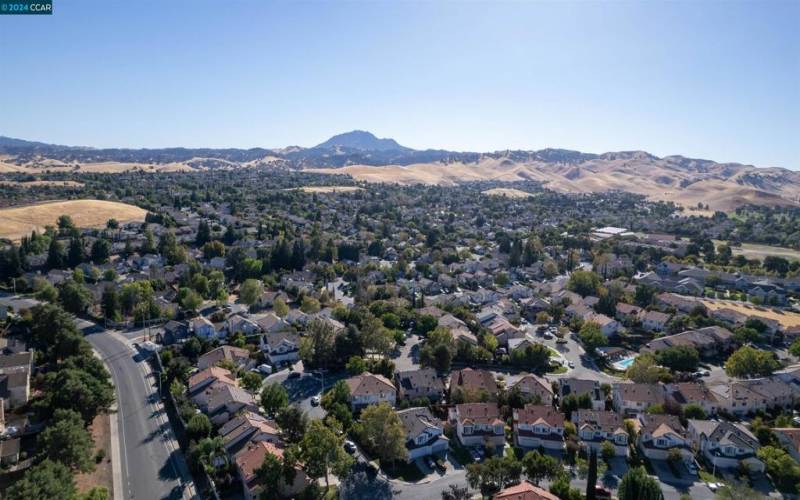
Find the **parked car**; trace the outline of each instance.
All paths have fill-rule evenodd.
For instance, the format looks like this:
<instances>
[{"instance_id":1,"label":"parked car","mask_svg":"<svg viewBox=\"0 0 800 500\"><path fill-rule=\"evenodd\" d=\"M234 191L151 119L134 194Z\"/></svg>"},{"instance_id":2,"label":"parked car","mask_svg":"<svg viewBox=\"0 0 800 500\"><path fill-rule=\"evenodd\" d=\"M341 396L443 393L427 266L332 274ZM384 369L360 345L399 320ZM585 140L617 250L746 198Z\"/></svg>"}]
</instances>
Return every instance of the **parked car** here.
<instances>
[{"instance_id":1,"label":"parked car","mask_svg":"<svg viewBox=\"0 0 800 500\"><path fill-rule=\"evenodd\" d=\"M321 397L318 395L316 395L311 398L310 402L312 406L317 406L319 405L321 401Z\"/></svg>"},{"instance_id":2,"label":"parked car","mask_svg":"<svg viewBox=\"0 0 800 500\"><path fill-rule=\"evenodd\" d=\"M346 452L350 454L354 454L356 451L356 446L354 442L347 439L344 443L344 448Z\"/></svg>"},{"instance_id":3,"label":"parked car","mask_svg":"<svg viewBox=\"0 0 800 500\"><path fill-rule=\"evenodd\" d=\"M144 350L149 352L153 352L160 351L162 347L158 345L151 341L145 341L138 345Z\"/></svg>"},{"instance_id":4,"label":"parked car","mask_svg":"<svg viewBox=\"0 0 800 500\"><path fill-rule=\"evenodd\" d=\"M257 367L257 368L259 372L265 375L268 375L272 373L272 368L270 365L266 364L262 364Z\"/></svg>"},{"instance_id":5,"label":"parked car","mask_svg":"<svg viewBox=\"0 0 800 500\"><path fill-rule=\"evenodd\" d=\"M609 498L609 500L612 496L612 492L608 489L600 485L595 485L595 494L597 498Z\"/></svg>"},{"instance_id":6,"label":"parked car","mask_svg":"<svg viewBox=\"0 0 800 500\"><path fill-rule=\"evenodd\" d=\"M569 368L575 368L575 363L572 361L568 361L568 364Z\"/></svg>"}]
</instances>

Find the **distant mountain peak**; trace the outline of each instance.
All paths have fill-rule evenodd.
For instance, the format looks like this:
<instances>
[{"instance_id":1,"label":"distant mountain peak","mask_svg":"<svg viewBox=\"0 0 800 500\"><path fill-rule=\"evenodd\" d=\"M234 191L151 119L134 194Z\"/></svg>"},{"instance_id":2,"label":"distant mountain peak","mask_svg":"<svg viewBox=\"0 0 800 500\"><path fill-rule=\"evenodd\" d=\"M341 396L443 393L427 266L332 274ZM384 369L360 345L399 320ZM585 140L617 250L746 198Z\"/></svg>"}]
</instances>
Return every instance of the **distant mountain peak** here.
<instances>
[{"instance_id":1,"label":"distant mountain peak","mask_svg":"<svg viewBox=\"0 0 800 500\"><path fill-rule=\"evenodd\" d=\"M334 149L341 148L365 151L410 151L410 149L402 146L393 139L389 138L379 138L367 131L359 130L355 130L350 132L339 134L316 146L315 149Z\"/></svg>"}]
</instances>

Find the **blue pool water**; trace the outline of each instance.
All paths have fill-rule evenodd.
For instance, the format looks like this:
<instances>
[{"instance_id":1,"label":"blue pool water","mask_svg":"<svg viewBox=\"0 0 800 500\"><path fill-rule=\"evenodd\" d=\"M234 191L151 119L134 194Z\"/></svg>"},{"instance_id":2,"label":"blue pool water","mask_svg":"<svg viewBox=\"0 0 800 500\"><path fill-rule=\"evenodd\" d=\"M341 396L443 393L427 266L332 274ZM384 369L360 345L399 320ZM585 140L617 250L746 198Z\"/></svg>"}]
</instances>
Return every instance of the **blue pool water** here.
<instances>
[{"instance_id":1,"label":"blue pool water","mask_svg":"<svg viewBox=\"0 0 800 500\"><path fill-rule=\"evenodd\" d=\"M633 363L636 357L637 356L633 356L628 358L627 358L614 363L613 366L617 369L622 371L625 370L630 367Z\"/></svg>"}]
</instances>

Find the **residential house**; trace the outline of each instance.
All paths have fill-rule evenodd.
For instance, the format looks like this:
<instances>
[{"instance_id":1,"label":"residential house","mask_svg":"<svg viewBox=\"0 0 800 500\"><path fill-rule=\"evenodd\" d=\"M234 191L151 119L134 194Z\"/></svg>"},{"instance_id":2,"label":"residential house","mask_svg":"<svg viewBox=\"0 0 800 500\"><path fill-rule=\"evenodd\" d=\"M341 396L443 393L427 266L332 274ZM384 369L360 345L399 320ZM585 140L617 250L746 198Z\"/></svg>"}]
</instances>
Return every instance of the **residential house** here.
<instances>
[{"instance_id":1,"label":"residential house","mask_svg":"<svg viewBox=\"0 0 800 500\"><path fill-rule=\"evenodd\" d=\"M258 477L257 470L263 465L266 455L272 455L282 461L283 455L283 449L268 441L258 441L250 443L234 457L234 461L238 475L243 487L243 491L245 500L257 500L264 489L277 487L279 494L284 497L292 497L302 492L312 481L300 467L295 467L294 480L288 484L284 477L279 480L277 485L263 485Z\"/></svg>"},{"instance_id":2,"label":"residential house","mask_svg":"<svg viewBox=\"0 0 800 500\"><path fill-rule=\"evenodd\" d=\"M772 432L777 438L780 443L796 461L800 462L800 428L772 428Z\"/></svg>"},{"instance_id":3,"label":"residential house","mask_svg":"<svg viewBox=\"0 0 800 500\"><path fill-rule=\"evenodd\" d=\"M696 405L703 409L706 415L715 415L718 411L720 407L720 403L715 395L705 384L696 382L682 382L680 383L670 384L666 386L668 405L674 405L684 409L689 405Z\"/></svg>"},{"instance_id":4,"label":"residential house","mask_svg":"<svg viewBox=\"0 0 800 500\"><path fill-rule=\"evenodd\" d=\"M593 314L586 320L598 324L603 335L607 337L611 336L616 334L620 326L619 322L609 317L604 314Z\"/></svg>"},{"instance_id":5,"label":"residential house","mask_svg":"<svg viewBox=\"0 0 800 500\"><path fill-rule=\"evenodd\" d=\"M209 320L203 316L199 316L190 321L190 327L191 331L194 335L208 340L217 338L218 334L214 324Z\"/></svg>"},{"instance_id":6,"label":"residential house","mask_svg":"<svg viewBox=\"0 0 800 500\"><path fill-rule=\"evenodd\" d=\"M345 380L350 392L350 403L353 410L361 409L370 405L386 402L394 406L396 399L396 388L392 382L382 375L368 373L364 373Z\"/></svg>"},{"instance_id":7,"label":"residential house","mask_svg":"<svg viewBox=\"0 0 800 500\"><path fill-rule=\"evenodd\" d=\"M628 456L628 436L623 419L619 414L613 412L583 409L572 411L571 419L574 424L582 446L600 452L604 442L609 441L614 447L616 456Z\"/></svg>"},{"instance_id":8,"label":"residential house","mask_svg":"<svg viewBox=\"0 0 800 500\"><path fill-rule=\"evenodd\" d=\"M753 472L764 472L765 464L756 457L756 452L760 446L758 439L743 424L724 421L713 421L688 419L688 433L694 446L698 451L713 467L721 469L738 469L741 463Z\"/></svg>"},{"instance_id":9,"label":"residential house","mask_svg":"<svg viewBox=\"0 0 800 500\"><path fill-rule=\"evenodd\" d=\"M626 415L635 415L643 412L653 405L663 405L665 402L665 388L663 384L618 383L613 385L612 392L612 403L615 410L621 414Z\"/></svg>"},{"instance_id":10,"label":"residential house","mask_svg":"<svg viewBox=\"0 0 800 500\"><path fill-rule=\"evenodd\" d=\"M680 312L691 313L694 309L699 308L704 310L707 308L697 298L691 297L687 297L674 293L667 292L656 295L656 301L660 306L673 308Z\"/></svg>"},{"instance_id":11,"label":"residential house","mask_svg":"<svg viewBox=\"0 0 800 500\"><path fill-rule=\"evenodd\" d=\"M619 321L626 322L630 322L636 320L639 316L642 311L640 307L633 305L621 302L616 304L616 312L615 316Z\"/></svg>"},{"instance_id":12,"label":"residential house","mask_svg":"<svg viewBox=\"0 0 800 500\"><path fill-rule=\"evenodd\" d=\"M538 405L526 404L523 409L513 409L513 427L514 441L516 445L525 448L543 448L551 450L561 450L565 447L564 436L564 415L551 405Z\"/></svg>"},{"instance_id":13,"label":"residential house","mask_svg":"<svg viewBox=\"0 0 800 500\"><path fill-rule=\"evenodd\" d=\"M6 440L0 441L0 465L6 466L10 466L18 463L20 457L21 439L19 438L12 438Z\"/></svg>"},{"instance_id":14,"label":"residential house","mask_svg":"<svg viewBox=\"0 0 800 500\"><path fill-rule=\"evenodd\" d=\"M449 410L449 419L456 427L456 434L460 443L464 446L487 446L502 447L505 443L505 425L500 416L499 408L496 403L467 403L456 405Z\"/></svg>"},{"instance_id":15,"label":"residential house","mask_svg":"<svg viewBox=\"0 0 800 500\"><path fill-rule=\"evenodd\" d=\"M779 377L772 377L762 379L737 381L719 385L712 386L711 389L719 402L720 408L732 414L740 416L771 408L791 408L797 398L797 389Z\"/></svg>"},{"instance_id":16,"label":"residential house","mask_svg":"<svg viewBox=\"0 0 800 500\"><path fill-rule=\"evenodd\" d=\"M288 303L289 299L288 295L282 291L264 291L259 297L255 305L258 308L270 308L274 306L275 300L279 298L285 302L283 303Z\"/></svg>"},{"instance_id":17,"label":"residential house","mask_svg":"<svg viewBox=\"0 0 800 500\"><path fill-rule=\"evenodd\" d=\"M0 355L0 396L4 410L13 409L26 404L29 400L30 396L30 378L32 369L33 357L33 352L26 351L17 353Z\"/></svg>"},{"instance_id":18,"label":"residential house","mask_svg":"<svg viewBox=\"0 0 800 500\"><path fill-rule=\"evenodd\" d=\"M676 334L662 337L653 340L645 345L642 351L655 353L668 348L678 346L686 346L695 348L702 357L708 358L717 356L729 351L733 345L733 334L728 330L718 326L710 326L695 330L691 330Z\"/></svg>"},{"instance_id":19,"label":"residential house","mask_svg":"<svg viewBox=\"0 0 800 500\"><path fill-rule=\"evenodd\" d=\"M579 398L582 396L587 395L591 401L592 410L605 410L606 404L606 398L604 393L601 388L599 381L595 380L580 379L574 378L563 378L558 380L559 386L559 400L563 401L566 396L573 395Z\"/></svg>"},{"instance_id":20,"label":"residential house","mask_svg":"<svg viewBox=\"0 0 800 500\"><path fill-rule=\"evenodd\" d=\"M451 400L466 401L484 400L486 399L495 400L498 394L498 388L494 376L491 372L484 370L477 370L470 368L452 371L449 381L449 392Z\"/></svg>"},{"instance_id":21,"label":"residential house","mask_svg":"<svg viewBox=\"0 0 800 500\"><path fill-rule=\"evenodd\" d=\"M438 318L438 325L449 329L453 330L461 328L467 329L467 325L461 320L449 313L448 313Z\"/></svg>"},{"instance_id":22,"label":"residential house","mask_svg":"<svg viewBox=\"0 0 800 500\"><path fill-rule=\"evenodd\" d=\"M398 411L397 414L406 431L406 447L408 451L409 461L422 457L445 452L449 449L449 440L445 436L442 422L434 417L428 408L424 407L410 408Z\"/></svg>"},{"instance_id":23,"label":"residential house","mask_svg":"<svg viewBox=\"0 0 800 500\"><path fill-rule=\"evenodd\" d=\"M193 398L193 400L215 425L221 425L225 423L234 415L243 410L248 410L252 412L257 412L259 408L253 396L245 390L237 386L222 382L215 382L208 387L204 392L205 398Z\"/></svg>"},{"instance_id":24,"label":"residential house","mask_svg":"<svg viewBox=\"0 0 800 500\"><path fill-rule=\"evenodd\" d=\"M642 328L649 332L660 332L665 330L666 326L672 316L669 314L657 311L642 311L639 316Z\"/></svg>"},{"instance_id":25,"label":"residential house","mask_svg":"<svg viewBox=\"0 0 800 500\"><path fill-rule=\"evenodd\" d=\"M243 369L248 369L255 363L250 357L250 352L246 349L236 347L229 345L222 345L200 356L197 362L197 367L201 370L214 366L221 362L226 361L233 363L236 366Z\"/></svg>"},{"instance_id":26,"label":"residential house","mask_svg":"<svg viewBox=\"0 0 800 500\"><path fill-rule=\"evenodd\" d=\"M398 398L405 399L409 399L426 398L433 401L437 401L441 399L445 391L444 383L433 368L423 368L419 369L395 372L395 382L398 392Z\"/></svg>"},{"instance_id":27,"label":"residential house","mask_svg":"<svg viewBox=\"0 0 800 500\"><path fill-rule=\"evenodd\" d=\"M174 344L186 339L189 335L189 327L185 323L173 320L169 320L164 326L160 339L163 344L168 345Z\"/></svg>"},{"instance_id":28,"label":"residential house","mask_svg":"<svg viewBox=\"0 0 800 500\"><path fill-rule=\"evenodd\" d=\"M280 432L275 424L259 414L251 411L245 411L245 412L231 419L227 422L219 429L218 434L222 438L225 449L230 455L234 455L246 444L250 442L267 441L276 444L281 444Z\"/></svg>"},{"instance_id":29,"label":"residential house","mask_svg":"<svg viewBox=\"0 0 800 500\"><path fill-rule=\"evenodd\" d=\"M215 382L221 382L233 385L237 385L235 377L229 370L216 366L212 366L191 375L188 380L188 394L193 397Z\"/></svg>"},{"instance_id":30,"label":"residential house","mask_svg":"<svg viewBox=\"0 0 800 500\"><path fill-rule=\"evenodd\" d=\"M262 335L259 340L260 348L265 354L268 360L274 367L286 363L293 363L299 360L300 336L293 332L284 330L271 331Z\"/></svg>"},{"instance_id":31,"label":"residential house","mask_svg":"<svg viewBox=\"0 0 800 500\"><path fill-rule=\"evenodd\" d=\"M673 450L678 450L686 463L691 463L694 458L691 439L678 418L673 415L651 414L642 414L639 419L639 426L637 444L643 455L651 459L666 460Z\"/></svg>"},{"instance_id":32,"label":"residential house","mask_svg":"<svg viewBox=\"0 0 800 500\"><path fill-rule=\"evenodd\" d=\"M531 374L526 374L516 382L510 385L509 390L513 390L518 389L521 394L544 405L548 405L552 406L554 393L552 388L552 384L547 380L541 377Z\"/></svg>"},{"instance_id":33,"label":"residential house","mask_svg":"<svg viewBox=\"0 0 800 500\"><path fill-rule=\"evenodd\" d=\"M241 333L247 336L250 335L255 335L261 331L261 327L254 321L248 318L238 315L233 315L226 319L226 329L230 334Z\"/></svg>"},{"instance_id":34,"label":"residential house","mask_svg":"<svg viewBox=\"0 0 800 500\"><path fill-rule=\"evenodd\" d=\"M279 317L275 313L270 312L255 321L264 332L269 333L287 331L291 330L291 326L289 322Z\"/></svg>"},{"instance_id":35,"label":"residential house","mask_svg":"<svg viewBox=\"0 0 800 500\"><path fill-rule=\"evenodd\" d=\"M493 496L493 500L559 500L559 497L527 481L522 481L521 483L504 488Z\"/></svg>"}]
</instances>

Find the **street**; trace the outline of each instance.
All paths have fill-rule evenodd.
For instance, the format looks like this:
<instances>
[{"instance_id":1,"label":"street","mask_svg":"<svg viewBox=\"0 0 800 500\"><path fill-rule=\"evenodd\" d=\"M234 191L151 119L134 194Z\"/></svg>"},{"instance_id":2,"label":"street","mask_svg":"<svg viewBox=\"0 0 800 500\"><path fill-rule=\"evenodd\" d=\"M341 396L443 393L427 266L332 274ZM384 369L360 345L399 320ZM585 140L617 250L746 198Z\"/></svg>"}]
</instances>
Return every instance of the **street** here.
<instances>
[{"instance_id":1,"label":"street","mask_svg":"<svg viewBox=\"0 0 800 500\"><path fill-rule=\"evenodd\" d=\"M93 323L77 319L76 324L86 333L86 338L99 353L109 368L115 385L118 410L117 415L121 461L119 470L122 475L123 490L121 495L115 494L115 498L134 499L146 499L167 498L171 499L192 498L193 487L190 475L182 454L172 436L170 425L157 394L157 383L148 363L115 333L104 330Z\"/></svg>"}]
</instances>

